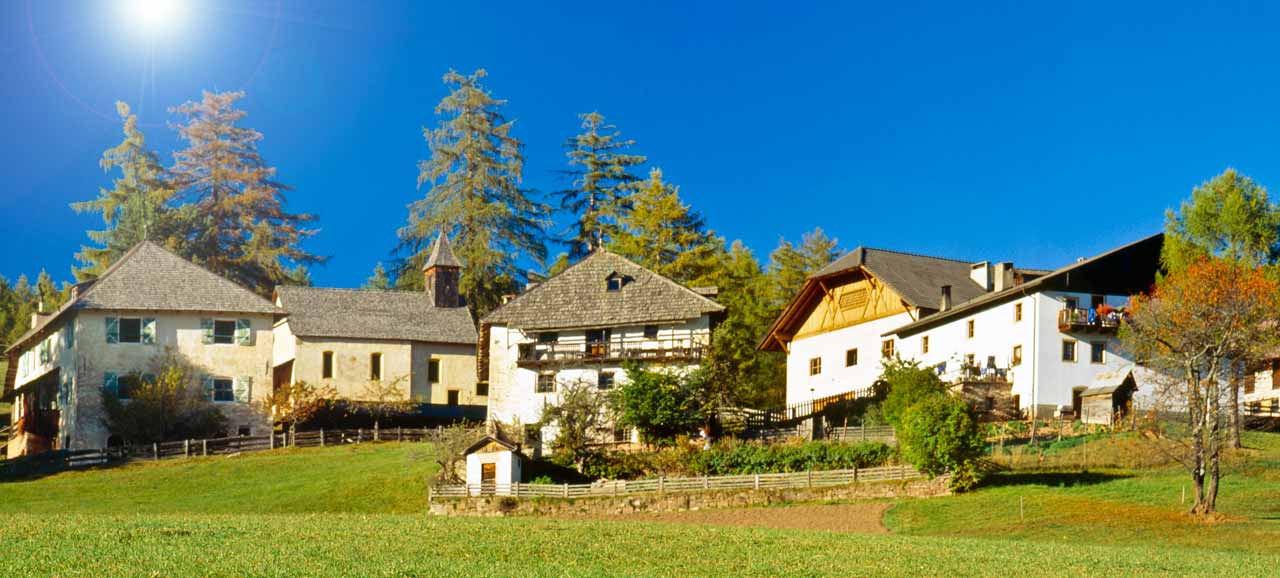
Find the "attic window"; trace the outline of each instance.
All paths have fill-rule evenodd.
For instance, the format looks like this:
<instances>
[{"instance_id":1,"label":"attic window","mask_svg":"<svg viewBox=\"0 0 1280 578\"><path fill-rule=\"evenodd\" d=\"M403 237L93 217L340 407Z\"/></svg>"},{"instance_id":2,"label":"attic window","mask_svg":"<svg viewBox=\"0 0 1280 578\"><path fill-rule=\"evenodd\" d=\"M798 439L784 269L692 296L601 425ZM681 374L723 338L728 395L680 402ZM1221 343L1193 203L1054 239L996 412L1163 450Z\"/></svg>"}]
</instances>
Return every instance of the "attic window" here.
<instances>
[{"instance_id":1,"label":"attic window","mask_svg":"<svg viewBox=\"0 0 1280 578\"><path fill-rule=\"evenodd\" d=\"M841 310L850 310L865 306L868 301L868 290L864 288L846 292L839 297L839 306Z\"/></svg>"},{"instance_id":2,"label":"attic window","mask_svg":"<svg viewBox=\"0 0 1280 578\"><path fill-rule=\"evenodd\" d=\"M612 292L620 291L623 285L623 278L615 274L609 276L606 280L606 285L607 291Z\"/></svg>"}]
</instances>

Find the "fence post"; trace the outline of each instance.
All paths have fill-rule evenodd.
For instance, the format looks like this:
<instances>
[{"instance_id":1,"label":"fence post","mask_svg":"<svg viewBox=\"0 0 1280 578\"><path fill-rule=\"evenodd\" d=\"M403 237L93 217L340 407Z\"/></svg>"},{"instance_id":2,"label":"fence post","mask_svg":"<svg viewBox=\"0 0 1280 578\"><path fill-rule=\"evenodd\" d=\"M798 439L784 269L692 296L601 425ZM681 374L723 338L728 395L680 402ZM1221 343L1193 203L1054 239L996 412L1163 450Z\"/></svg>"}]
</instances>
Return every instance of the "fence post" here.
<instances>
[{"instance_id":1,"label":"fence post","mask_svg":"<svg viewBox=\"0 0 1280 578\"><path fill-rule=\"evenodd\" d=\"M202 442L202 453L203 457L208 455L207 439L203 439Z\"/></svg>"},{"instance_id":2,"label":"fence post","mask_svg":"<svg viewBox=\"0 0 1280 578\"><path fill-rule=\"evenodd\" d=\"M153 457L155 460L159 460L158 445L158 443L153 443Z\"/></svg>"},{"instance_id":3,"label":"fence post","mask_svg":"<svg viewBox=\"0 0 1280 578\"><path fill-rule=\"evenodd\" d=\"M320 447L325 447L326 445L325 435L324 430L322 427L319 431L320 443Z\"/></svg>"},{"instance_id":4,"label":"fence post","mask_svg":"<svg viewBox=\"0 0 1280 578\"><path fill-rule=\"evenodd\" d=\"M362 443L363 439L363 428L358 428L357 444L358 443Z\"/></svg>"},{"instance_id":5,"label":"fence post","mask_svg":"<svg viewBox=\"0 0 1280 578\"><path fill-rule=\"evenodd\" d=\"M379 425L375 420L375 425L373 429L373 433L374 437L373 441L380 441L380 429Z\"/></svg>"},{"instance_id":6,"label":"fence post","mask_svg":"<svg viewBox=\"0 0 1280 578\"><path fill-rule=\"evenodd\" d=\"M184 439L184 458L190 457L190 439Z\"/></svg>"},{"instance_id":7,"label":"fence post","mask_svg":"<svg viewBox=\"0 0 1280 578\"><path fill-rule=\"evenodd\" d=\"M660 476L658 480L658 490L660 494L665 494L665 476Z\"/></svg>"},{"instance_id":8,"label":"fence post","mask_svg":"<svg viewBox=\"0 0 1280 578\"><path fill-rule=\"evenodd\" d=\"M520 493L521 482L515 482L514 487L515 485L515 497L519 498L521 494Z\"/></svg>"},{"instance_id":9,"label":"fence post","mask_svg":"<svg viewBox=\"0 0 1280 578\"><path fill-rule=\"evenodd\" d=\"M758 474L754 474L754 489L757 490L760 488L760 474L756 473Z\"/></svg>"},{"instance_id":10,"label":"fence post","mask_svg":"<svg viewBox=\"0 0 1280 578\"><path fill-rule=\"evenodd\" d=\"M273 428L269 433L269 449L275 450L275 434Z\"/></svg>"},{"instance_id":11,"label":"fence post","mask_svg":"<svg viewBox=\"0 0 1280 578\"><path fill-rule=\"evenodd\" d=\"M403 427L398 425L397 430L397 441L399 442L403 441Z\"/></svg>"},{"instance_id":12,"label":"fence post","mask_svg":"<svg viewBox=\"0 0 1280 578\"><path fill-rule=\"evenodd\" d=\"M813 471L811 467L808 471L808 476L807 474L808 482L808 487L811 488L813 487Z\"/></svg>"},{"instance_id":13,"label":"fence post","mask_svg":"<svg viewBox=\"0 0 1280 578\"><path fill-rule=\"evenodd\" d=\"M854 475L854 482L858 482L858 478L859 468L855 466L855 467L853 471Z\"/></svg>"},{"instance_id":14,"label":"fence post","mask_svg":"<svg viewBox=\"0 0 1280 578\"><path fill-rule=\"evenodd\" d=\"M564 483L562 487L562 493L564 498L568 498L569 496L569 485L568 483Z\"/></svg>"}]
</instances>

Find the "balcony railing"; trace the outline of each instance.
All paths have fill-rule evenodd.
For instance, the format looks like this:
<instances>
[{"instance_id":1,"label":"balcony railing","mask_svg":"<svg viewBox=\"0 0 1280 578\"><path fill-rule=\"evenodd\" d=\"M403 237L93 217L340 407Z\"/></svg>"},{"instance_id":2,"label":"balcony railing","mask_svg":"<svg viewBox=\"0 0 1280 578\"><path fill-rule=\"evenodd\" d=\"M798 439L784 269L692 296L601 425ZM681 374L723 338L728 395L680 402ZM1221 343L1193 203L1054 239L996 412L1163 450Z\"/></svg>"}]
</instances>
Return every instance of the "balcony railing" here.
<instances>
[{"instance_id":1,"label":"balcony railing","mask_svg":"<svg viewBox=\"0 0 1280 578\"><path fill-rule=\"evenodd\" d=\"M518 364L523 366L580 362L613 362L627 360L646 360L661 361L684 360L694 361L702 359L706 351L706 346L698 342L689 340L675 341L601 342L573 343L529 343L519 345Z\"/></svg>"},{"instance_id":2,"label":"balcony railing","mask_svg":"<svg viewBox=\"0 0 1280 578\"><path fill-rule=\"evenodd\" d=\"M1075 332L1079 331L1090 332L1112 333L1116 332L1125 315L1120 311L1114 310L1099 314L1096 309L1068 308L1060 311L1058 317L1058 327L1061 332Z\"/></svg>"}]
</instances>

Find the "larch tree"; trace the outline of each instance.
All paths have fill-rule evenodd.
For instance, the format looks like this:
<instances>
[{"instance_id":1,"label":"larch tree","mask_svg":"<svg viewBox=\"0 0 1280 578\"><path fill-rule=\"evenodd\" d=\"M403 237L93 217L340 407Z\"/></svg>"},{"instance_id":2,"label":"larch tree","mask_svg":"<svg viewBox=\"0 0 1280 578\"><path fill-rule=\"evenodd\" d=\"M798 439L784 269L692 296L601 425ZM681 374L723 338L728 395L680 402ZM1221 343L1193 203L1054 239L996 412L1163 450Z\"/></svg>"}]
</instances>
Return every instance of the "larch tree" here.
<instances>
[{"instance_id":1,"label":"larch tree","mask_svg":"<svg viewBox=\"0 0 1280 578\"><path fill-rule=\"evenodd\" d=\"M175 127L186 148L175 153L175 163L170 172L178 200L185 203L177 219L181 224L174 248L194 261L263 295L269 295L278 284L305 284L308 280L307 265L322 263L325 259L307 252L300 245L317 232L307 227L317 220L314 215L289 213L285 209L287 186L276 180L276 169L267 165L257 148L263 136L259 131L239 126L247 112L235 108L236 101L244 96L243 92L210 93L206 91L199 102L188 102L171 110L186 118Z\"/></svg>"},{"instance_id":2,"label":"larch tree","mask_svg":"<svg viewBox=\"0 0 1280 578\"><path fill-rule=\"evenodd\" d=\"M631 198L632 209L619 220L620 226L610 247L613 251L663 275L689 285L707 284L712 282L724 249L724 241L707 229L703 218L680 200L678 188L663 182L661 169L654 168L643 185Z\"/></svg>"},{"instance_id":3,"label":"larch tree","mask_svg":"<svg viewBox=\"0 0 1280 578\"><path fill-rule=\"evenodd\" d=\"M434 109L440 120L436 129L422 129L431 155L419 163L418 187L429 186L424 198L410 205L408 224L400 229L398 251L406 255L397 268L398 287L420 290L423 280L420 272L435 238L442 230L449 235L453 247L463 267L459 290L475 315L482 316L499 305L504 294L513 293L525 276L518 266L520 257L528 257L541 266L546 260L545 232L549 210L521 185L523 165L522 143L512 135L514 121L507 121L499 111L506 101L494 98L481 83L487 73L482 69L466 76L451 70L442 78L451 91Z\"/></svg>"},{"instance_id":4,"label":"larch tree","mask_svg":"<svg viewBox=\"0 0 1280 578\"><path fill-rule=\"evenodd\" d=\"M605 122L605 117L597 112L580 114L582 132L566 141L565 146L571 168L561 173L572 180L570 188L555 192L562 208L574 217L570 235L565 242L569 248L571 259L576 260L607 244L616 232L618 223L629 211L628 197L636 190L640 178L631 172L632 167L645 163L646 157L626 152L635 144L635 140L622 138L616 127Z\"/></svg>"},{"instance_id":5,"label":"larch tree","mask_svg":"<svg viewBox=\"0 0 1280 578\"><path fill-rule=\"evenodd\" d=\"M1266 189L1233 169L1228 170L1195 188L1190 199L1184 202L1177 212L1170 210L1166 216L1166 234L1161 257L1164 268L1170 272L1182 271L1206 257L1220 258L1252 268L1264 268L1273 279L1280 278L1280 268L1276 265L1280 257L1280 207L1270 200ZM1240 448L1241 416L1239 394L1247 371L1251 369L1243 360L1229 360L1229 405L1231 409L1231 445Z\"/></svg>"},{"instance_id":6,"label":"larch tree","mask_svg":"<svg viewBox=\"0 0 1280 578\"><path fill-rule=\"evenodd\" d=\"M391 288L392 283L382 262L378 262L375 267L372 275L367 280L364 287L365 289L386 290Z\"/></svg>"},{"instance_id":7,"label":"larch tree","mask_svg":"<svg viewBox=\"0 0 1280 578\"><path fill-rule=\"evenodd\" d=\"M147 148L145 138L138 126L136 115L132 114L128 105L117 101L117 111L122 118L124 138L119 144L105 151L99 163L103 170L109 172L118 169L121 175L113 181L111 189L100 189L98 198L88 201L73 203L72 208L78 213L99 213L106 229L86 233L97 246L84 246L76 256L83 266L73 269L77 281L94 280L123 254L139 242L146 239L162 239L170 235L167 204L173 195L173 190L166 178L166 172L155 153Z\"/></svg>"},{"instance_id":8,"label":"larch tree","mask_svg":"<svg viewBox=\"0 0 1280 578\"><path fill-rule=\"evenodd\" d=\"M1228 384L1233 363L1255 361L1271 351L1278 341L1274 328L1280 321L1280 287L1260 269L1235 261L1205 257L1162 278L1149 296L1139 295L1131 299L1129 320L1121 327L1121 341L1139 363L1153 370L1157 387L1157 400L1172 410L1186 413L1186 428L1155 429L1152 439L1167 443L1166 450L1187 468L1194 485L1194 503L1189 512L1206 516L1216 510L1223 450L1230 443L1231 397Z\"/></svg>"},{"instance_id":9,"label":"larch tree","mask_svg":"<svg viewBox=\"0 0 1280 578\"><path fill-rule=\"evenodd\" d=\"M837 240L828 237L820 227L803 235L801 244L797 246L786 240L781 240L779 246L771 253L768 274L772 277L774 290L773 300L780 308L801 289L807 277L833 261L840 256Z\"/></svg>"}]
</instances>

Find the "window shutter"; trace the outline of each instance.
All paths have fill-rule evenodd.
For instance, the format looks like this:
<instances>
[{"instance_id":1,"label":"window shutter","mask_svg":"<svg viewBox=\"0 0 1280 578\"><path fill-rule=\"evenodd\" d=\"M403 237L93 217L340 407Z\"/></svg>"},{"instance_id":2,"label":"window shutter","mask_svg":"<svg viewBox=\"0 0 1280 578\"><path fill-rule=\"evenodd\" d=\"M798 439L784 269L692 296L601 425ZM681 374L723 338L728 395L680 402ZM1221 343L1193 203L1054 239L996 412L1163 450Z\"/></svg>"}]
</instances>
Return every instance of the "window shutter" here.
<instances>
[{"instance_id":1,"label":"window shutter","mask_svg":"<svg viewBox=\"0 0 1280 578\"><path fill-rule=\"evenodd\" d=\"M209 375L204 375L202 378L203 387L207 400L213 401L214 397L214 377Z\"/></svg>"},{"instance_id":2,"label":"window shutter","mask_svg":"<svg viewBox=\"0 0 1280 578\"><path fill-rule=\"evenodd\" d=\"M235 398L236 401L242 403L248 403L250 400L251 391L253 379L250 377L240 377L235 379L233 386Z\"/></svg>"},{"instance_id":3,"label":"window shutter","mask_svg":"<svg viewBox=\"0 0 1280 578\"><path fill-rule=\"evenodd\" d=\"M141 342L144 344L154 344L156 341L156 320L153 318L144 318L142 321Z\"/></svg>"},{"instance_id":4,"label":"window shutter","mask_svg":"<svg viewBox=\"0 0 1280 578\"><path fill-rule=\"evenodd\" d=\"M74 347L76 321L74 319L65 324L64 331L65 346L68 350Z\"/></svg>"},{"instance_id":5,"label":"window shutter","mask_svg":"<svg viewBox=\"0 0 1280 578\"><path fill-rule=\"evenodd\" d=\"M118 397L118 378L117 374L110 372L104 372L103 376L104 378L104 391L114 397Z\"/></svg>"},{"instance_id":6,"label":"window shutter","mask_svg":"<svg viewBox=\"0 0 1280 578\"><path fill-rule=\"evenodd\" d=\"M106 317L106 339L107 343L119 343L119 327L118 318L114 317Z\"/></svg>"},{"instance_id":7,"label":"window shutter","mask_svg":"<svg viewBox=\"0 0 1280 578\"><path fill-rule=\"evenodd\" d=\"M210 318L205 318L201 320L202 344L214 344L214 320Z\"/></svg>"},{"instance_id":8,"label":"window shutter","mask_svg":"<svg viewBox=\"0 0 1280 578\"><path fill-rule=\"evenodd\" d=\"M236 319L236 327L235 338L238 345L245 346L252 345L253 337L250 319Z\"/></svg>"}]
</instances>

